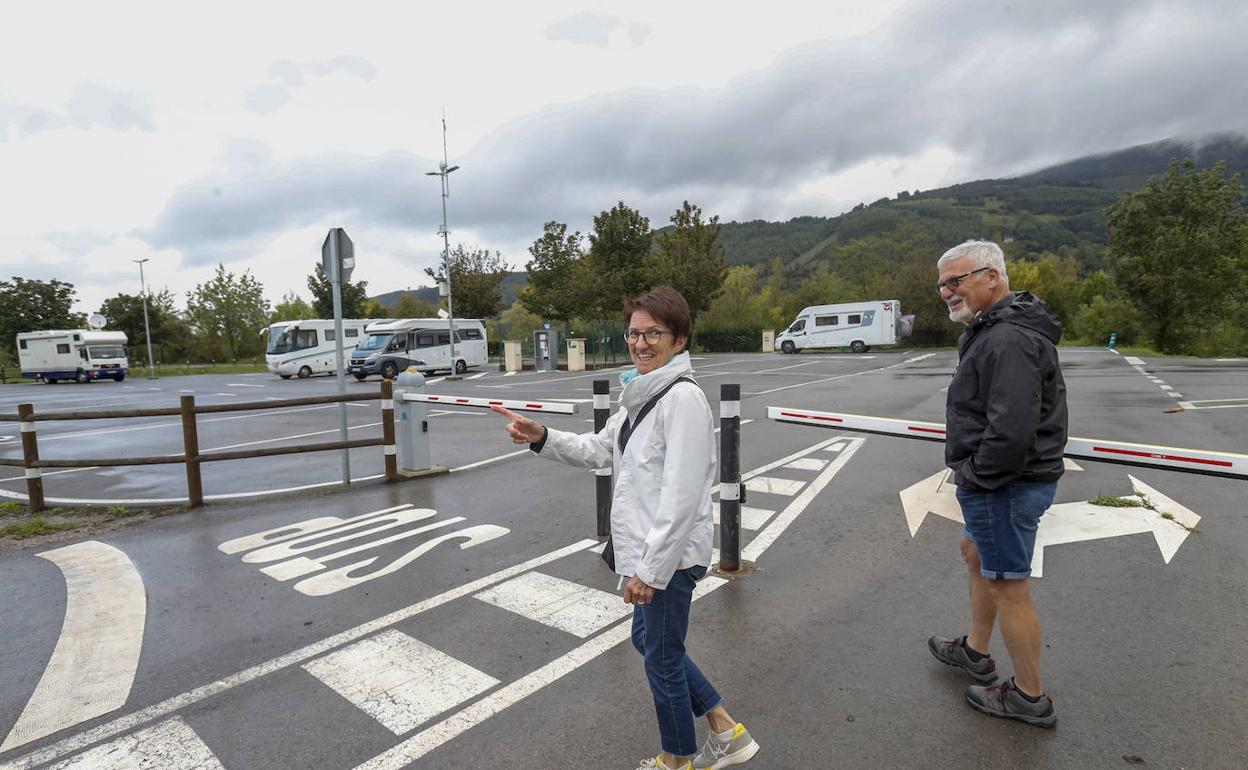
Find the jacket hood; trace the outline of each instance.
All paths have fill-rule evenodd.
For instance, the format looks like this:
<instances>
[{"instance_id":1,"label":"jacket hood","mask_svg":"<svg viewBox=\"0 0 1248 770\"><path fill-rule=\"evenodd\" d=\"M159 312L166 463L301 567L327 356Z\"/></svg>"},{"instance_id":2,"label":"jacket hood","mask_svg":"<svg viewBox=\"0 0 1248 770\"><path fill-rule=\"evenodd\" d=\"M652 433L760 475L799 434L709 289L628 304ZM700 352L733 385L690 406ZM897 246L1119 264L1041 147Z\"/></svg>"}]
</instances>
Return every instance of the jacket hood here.
<instances>
[{"instance_id":1,"label":"jacket hood","mask_svg":"<svg viewBox=\"0 0 1248 770\"><path fill-rule=\"evenodd\" d=\"M980 315L975 324L989 325L997 323L1009 323L1029 329L1043 335L1056 345L1060 340L1062 333L1062 324L1043 300L1027 291L1009 293L1007 297Z\"/></svg>"},{"instance_id":2,"label":"jacket hood","mask_svg":"<svg viewBox=\"0 0 1248 770\"><path fill-rule=\"evenodd\" d=\"M683 352L673 356L665 365L646 374L634 377L625 384L621 396L621 403L630 415L635 414L648 400L673 381L682 376L691 375L693 371L689 352Z\"/></svg>"}]
</instances>

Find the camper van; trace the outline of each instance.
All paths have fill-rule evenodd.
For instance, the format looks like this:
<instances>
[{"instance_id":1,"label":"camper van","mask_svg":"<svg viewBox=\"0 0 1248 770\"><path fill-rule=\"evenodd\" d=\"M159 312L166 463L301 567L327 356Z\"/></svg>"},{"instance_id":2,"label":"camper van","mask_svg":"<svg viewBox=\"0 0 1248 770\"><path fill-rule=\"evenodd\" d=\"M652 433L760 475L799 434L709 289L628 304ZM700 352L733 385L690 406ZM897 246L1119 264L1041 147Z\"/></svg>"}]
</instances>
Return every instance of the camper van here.
<instances>
[{"instance_id":1,"label":"camper van","mask_svg":"<svg viewBox=\"0 0 1248 770\"><path fill-rule=\"evenodd\" d=\"M351 356L347 372L361 381L374 373L391 380L401 371L411 367L425 373L444 370L462 374L470 368L485 365L488 360L486 331L482 321L473 319L455 319L455 361L451 362L449 325L447 319L433 318L399 319L374 323L368 327L366 337Z\"/></svg>"},{"instance_id":2,"label":"camper van","mask_svg":"<svg viewBox=\"0 0 1248 770\"><path fill-rule=\"evenodd\" d=\"M792 324L775 338L775 350L793 354L804 349L833 348L847 348L854 353L866 353L872 346L897 344L901 339L910 335L914 316L902 316L898 300L885 300L813 306L802 309Z\"/></svg>"},{"instance_id":3,"label":"camper van","mask_svg":"<svg viewBox=\"0 0 1248 770\"><path fill-rule=\"evenodd\" d=\"M128 372L128 362L126 350L127 335L120 331L74 330L51 330L23 333L16 336L20 368L23 377L43 380L48 383L55 383L60 380L73 380L84 383L99 379L124 380Z\"/></svg>"},{"instance_id":4,"label":"camper van","mask_svg":"<svg viewBox=\"0 0 1248 770\"><path fill-rule=\"evenodd\" d=\"M302 379L318 373L333 373L337 371L334 361L336 346L335 335L335 322L331 319L311 319L272 323L262 334L267 333L266 362L269 371L284 379L296 376ZM342 319L344 359L350 355L352 350L365 336L365 330L368 325L374 323L376 319Z\"/></svg>"}]
</instances>

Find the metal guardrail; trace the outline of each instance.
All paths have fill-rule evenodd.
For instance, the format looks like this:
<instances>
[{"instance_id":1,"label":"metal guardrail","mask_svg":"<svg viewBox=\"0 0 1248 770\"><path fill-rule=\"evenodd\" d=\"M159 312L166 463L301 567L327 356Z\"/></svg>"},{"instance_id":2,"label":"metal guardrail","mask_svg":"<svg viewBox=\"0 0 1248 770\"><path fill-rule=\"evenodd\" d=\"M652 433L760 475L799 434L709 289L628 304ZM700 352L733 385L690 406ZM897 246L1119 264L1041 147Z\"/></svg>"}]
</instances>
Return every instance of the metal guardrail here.
<instances>
[{"instance_id":1,"label":"metal guardrail","mask_svg":"<svg viewBox=\"0 0 1248 770\"><path fill-rule=\"evenodd\" d=\"M385 478L390 483L399 479L395 446L393 383L384 379L377 393L340 394L270 401L212 405L196 405L194 395L182 395L179 407L126 410L94 410L55 412L36 412L32 404L19 404L17 413L0 414L0 422L19 422L23 453L22 458L0 458L0 466L24 467L30 508L34 513L45 509L42 468L76 468L185 463L189 504L193 508L202 506L204 497L200 467L202 463L375 446L384 447ZM312 443L262 449L199 453L196 414L259 410L368 400L382 400L382 438ZM37 422L135 418L180 415L183 434L183 453L175 455L118 458L40 459L36 426Z\"/></svg>"}]
</instances>

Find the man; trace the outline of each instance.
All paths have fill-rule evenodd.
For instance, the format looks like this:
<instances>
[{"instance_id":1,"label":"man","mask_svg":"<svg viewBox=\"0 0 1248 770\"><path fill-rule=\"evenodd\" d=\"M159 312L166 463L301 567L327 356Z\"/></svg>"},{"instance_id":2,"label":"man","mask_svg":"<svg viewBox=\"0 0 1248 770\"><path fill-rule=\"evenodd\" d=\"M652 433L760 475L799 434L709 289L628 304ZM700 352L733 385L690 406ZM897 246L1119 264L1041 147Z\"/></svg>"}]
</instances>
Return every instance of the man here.
<instances>
[{"instance_id":1,"label":"man","mask_svg":"<svg viewBox=\"0 0 1248 770\"><path fill-rule=\"evenodd\" d=\"M949 250L939 260L937 289L953 321L967 325L958 343L959 364L947 394L945 460L953 472L965 524L961 552L969 572L971 623L968 635L952 639L933 636L927 644L939 661L963 669L978 683L964 691L968 704L982 712L1049 728L1057 723L1051 699L1044 692L1040 677L1041 626L1030 593L1028 580L1039 518L1051 504L1064 467L1063 453L1067 435L1066 393L1055 346L1061 336L1061 325L1043 301L1028 292L1010 292L1002 250L992 242L969 241ZM996 666L988 651L994 623L998 623L1015 672L1011 679L996 685Z\"/></svg>"}]
</instances>

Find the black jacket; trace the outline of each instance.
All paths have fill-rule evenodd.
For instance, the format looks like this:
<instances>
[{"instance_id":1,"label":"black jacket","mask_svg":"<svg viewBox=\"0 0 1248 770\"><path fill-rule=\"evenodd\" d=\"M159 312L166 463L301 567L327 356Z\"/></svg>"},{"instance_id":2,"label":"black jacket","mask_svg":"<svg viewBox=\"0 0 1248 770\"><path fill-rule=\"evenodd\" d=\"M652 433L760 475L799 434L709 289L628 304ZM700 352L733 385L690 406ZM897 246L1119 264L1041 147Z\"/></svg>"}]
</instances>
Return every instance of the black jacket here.
<instances>
[{"instance_id":1,"label":"black jacket","mask_svg":"<svg viewBox=\"0 0 1248 770\"><path fill-rule=\"evenodd\" d=\"M1066 390L1055 346L1061 335L1061 325L1043 301L1028 292L1011 293L967 326L958 344L959 363L947 394L945 462L955 473L955 482L963 488L993 489L1014 481L1056 481L1062 474L1068 423Z\"/></svg>"}]
</instances>

